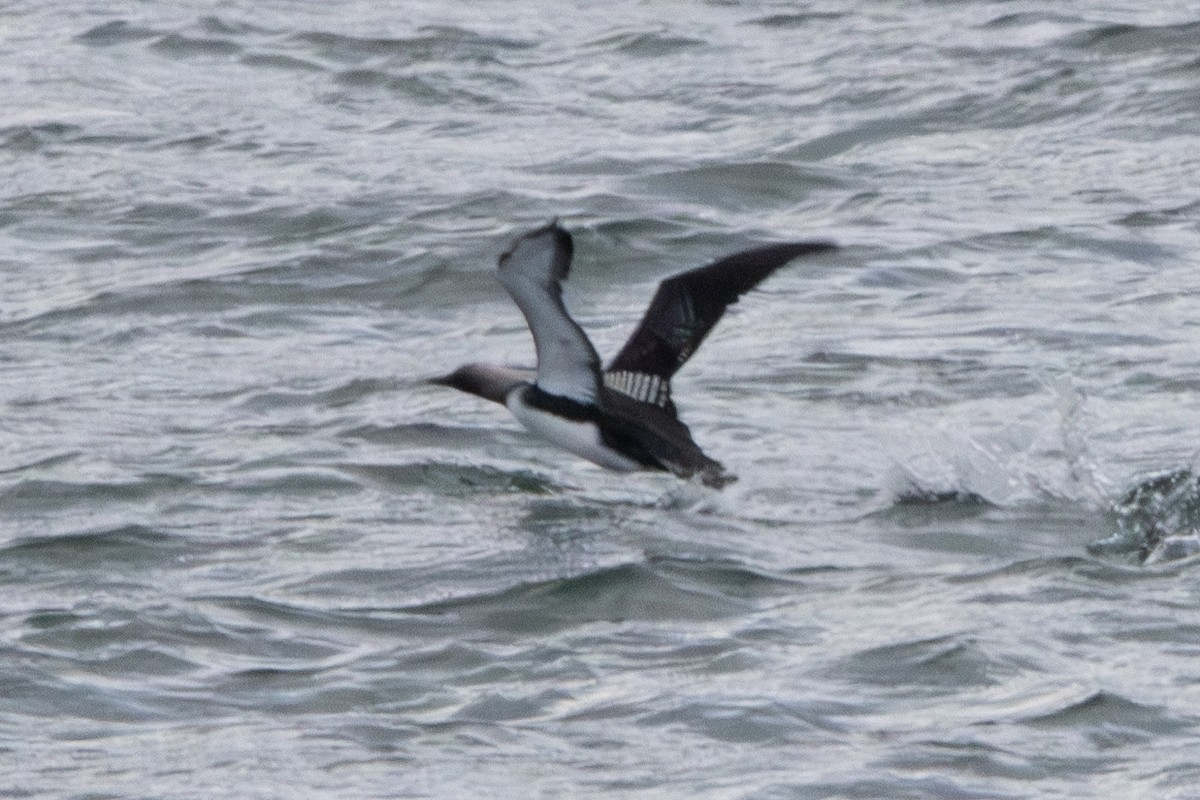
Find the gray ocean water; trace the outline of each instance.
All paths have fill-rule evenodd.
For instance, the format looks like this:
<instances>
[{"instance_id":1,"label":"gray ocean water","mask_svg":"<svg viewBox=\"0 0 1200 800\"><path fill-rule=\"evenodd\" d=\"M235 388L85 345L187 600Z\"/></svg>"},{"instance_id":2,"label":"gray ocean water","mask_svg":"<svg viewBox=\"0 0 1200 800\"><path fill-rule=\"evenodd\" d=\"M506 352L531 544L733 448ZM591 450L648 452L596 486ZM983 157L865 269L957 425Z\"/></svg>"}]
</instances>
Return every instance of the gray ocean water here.
<instances>
[{"instance_id":1,"label":"gray ocean water","mask_svg":"<svg viewBox=\"0 0 1200 800\"><path fill-rule=\"evenodd\" d=\"M1200 565L1123 546L1130 486L1194 466L1200 446L1200 10L1195 3L956 1L509 3L51 1L0 6L0 798L1198 798L1200 790ZM463 361L533 362L525 323L492 276L496 256L514 235L556 216L576 235L568 302L603 354L616 351L663 277L751 244L799 238L833 238L843 251L786 268L735 307L675 381L676 401L698 441L741 479L720 493L657 474L610 474L531 438L499 407L424 382ZM1186 540L1196 522L1157 499L1136 520Z\"/></svg>"}]
</instances>

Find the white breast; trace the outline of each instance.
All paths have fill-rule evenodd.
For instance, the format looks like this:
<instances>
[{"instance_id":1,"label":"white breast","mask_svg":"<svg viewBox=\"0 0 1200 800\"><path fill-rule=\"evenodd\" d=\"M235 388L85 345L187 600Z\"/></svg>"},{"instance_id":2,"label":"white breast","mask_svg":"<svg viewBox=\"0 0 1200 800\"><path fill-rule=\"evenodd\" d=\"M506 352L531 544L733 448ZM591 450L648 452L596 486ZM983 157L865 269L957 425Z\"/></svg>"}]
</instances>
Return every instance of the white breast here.
<instances>
[{"instance_id":1,"label":"white breast","mask_svg":"<svg viewBox=\"0 0 1200 800\"><path fill-rule=\"evenodd\" d=\"M642 468L640 464L604 444L598 428L594 423L570 420L526 404L521 397L523 387L519 387L509 393L506 399L506 405L517 420L530 431L581 457L608 469L624 472L636 471Z\"/></svg>"}]
</instances>

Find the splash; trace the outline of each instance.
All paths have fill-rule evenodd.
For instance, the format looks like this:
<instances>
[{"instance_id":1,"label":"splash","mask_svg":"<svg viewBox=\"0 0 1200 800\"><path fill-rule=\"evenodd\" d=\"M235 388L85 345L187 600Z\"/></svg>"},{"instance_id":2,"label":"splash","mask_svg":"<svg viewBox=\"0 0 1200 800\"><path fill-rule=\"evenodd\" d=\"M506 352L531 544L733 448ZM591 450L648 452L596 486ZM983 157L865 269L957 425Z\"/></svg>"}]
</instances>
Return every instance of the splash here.
<instances>
[{"instance_id":1,"label":"splash","mask_svg":"<svg viewBox=\"0 0 1200 800\"><path fill-rule=\"evenodd\" d=\"M922 431L918 445L912 446L911 434L906 432L905 443L909 445L903 455L893 453L893 466L883 488L892 503L980 502L1008 507L1051 500L1078 502L1097 508L1107 507L1108 485L1089 446L1090 419L1085 393L1064 376L1043 379L1054 400L1052 421L1046 422L1047 411L1041 411L1041 421L1004 421L985 433L976 433L960 418L940 419L933 427Z\"/></svg>"},{"instance_id":2,"label":"splash","mask_svg":"<svg viewBox=\"0 0 1200 800\"><path fill-rule=\"evenodd\" d=\"M1004 465L1012 459L1000 442L985 442L940 424L933 434L924 438L921 449L901 457L893 455L893 468L885 478L884 492L892 504L985 503L1003 505L1014 502L1020 489Z\"/></svg>"}]
</instances>

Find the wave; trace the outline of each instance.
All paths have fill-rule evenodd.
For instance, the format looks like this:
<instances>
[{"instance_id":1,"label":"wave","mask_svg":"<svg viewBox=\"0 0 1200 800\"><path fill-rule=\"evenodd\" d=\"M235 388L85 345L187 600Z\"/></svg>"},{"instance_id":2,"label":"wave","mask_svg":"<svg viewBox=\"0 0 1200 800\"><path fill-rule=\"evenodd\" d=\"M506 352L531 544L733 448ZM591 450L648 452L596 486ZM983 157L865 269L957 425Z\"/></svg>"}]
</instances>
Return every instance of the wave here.
<instances>
[{"instance_id":1,"label":"wave","mask_svg":"<svg viewBox=\"0 0 1200 800\"><path fill-rule=\"evenodd\" d=\"M914 686L946 688L987 686L995 684L1012 669L989 657L984 649L970 637L957 635L928 638L890 644L858 651L838 661L831 669L831 674L854 685L904 686L907 693Z\"/></svg>"},{"instance_id":2,"label":"wave","mask_svg":"<svg viewBox=\"0 0 1200 800\"><path fill-rule=\"evenodd\" d=\"M1110 24L1095 27L1069 37L1064 43L1072 47L1084 50L1128 54L1171 52L1193 55L1200 46L1200 21L1160 25Z\"/></svg>"},{"instance_id":3,"label":"wave","mask_svg":"<svg viewBox=\"0 0 1200 800\"><path fill-rule=\"evenodd\" d=\"M147 473L131 480L105 481L73 481L38 478L20 479L0 490L0 499L9 510L40 509L57 506L141 500L160 495L176 492L192 483L190 479L182 475L162 473Z\"/></svg>"},{"instance_id":4,"label":"wave","mask_svg":"<svg viewBox=\"0 0 1200 800\"><path fill-rule=\"evenodd\" d=\"M162 32L158 30L133 23L126 20L112 20L95 26L76 36L76 40L93 46L108 46L142 41L160 36Z\"/></svg>"},{"instance_id":5,"label":"wave","mask_svg":"<svg viewBox=\"0 0 1200 800\"><path fill-rule=\"evenodd\" d=\"M849 13L839 12L826 12L809 11L794 13L778 13L751 20L747 23L769 28L801 28L808 27L816 23L830 22L848 17Z\"/></svg>"},{"instance_id":6,"label":"wave","mask_svg":"<svg viewBox=\"0 0 1200 800\"><path fill-rule=\"evenodd\" d=\"M334 74L333 80L342 89L348 91L379 90L419 104L435 105L444 110L447 105L462 103L477 106L487 106L497 103L502 97L496 93L486 93L465 88L464 84L455 77L442 75L398 74L389 70L369 68L354 68ZM345 96L336 96L329 99L335 104L344 102Z\"/></svg>"},{"instance_id":7,"label":"wave","mask_svg":"<svg viewBox=\"0 0 1200 800\"><path fill-rule=\"evenodd\" d=\"M645 194L674 197L691 202L700 202L707 197L720 196L723 202L737 208L777 207L778 202L797 202L817 188L829 188L839 182L826 171L802 167L788 161L759 160L736 163L723 163L644 174L625 179L623 183L632 195Z\"/></svg>"},{"instance_id":8,"label":"wave","mask_svg":"<svg viewBox=\"0 0 1200 800\"><path fill-rule=\"evenodd\" d=\"M357 568L322 573L286 587L277 587L267 596L205 596L196 600L202 605L221 609L205 616L233 617L254 628L295 629L312 636L324 631L356 630L408 641L416 634L436 649L441 641L460 642L462 631L494 631L525 635L584 628L595 622L621 623L682 621L699 622L736 618L768 601L794 593L811 571L770 573L732 562L658 557L636 560L613 553L608 562L539 577L539 568L514 563L511 574L489 576L500 584L471 592L456 578L451 596L437 596L446 590L438 583L418 578L406 567ZM347 594L347 587L363 587L365 596L396 599L396 603L355 604ZM464 559L453 575L473 568ZM404 602L404 595L426 595L426 599Z\"/></svg>"},{"instance_id":9,"label":"wave","mask_svg":"<svg viewBox=\"0 0 1200 800\"><path fill-rule=\"evenodd\" d=\"M6 560L40 561L58 565L112 561L127 563L156 562L183 547L179 540L162 530L141 524L127 524L112 528L63 534L19 537L0 546L0 552Z\"/></svg>"},{"instance_id":10,"label":"wave","mask_svg":"<svg viewBox=\"0 0 1200 800\"><path fill-rule=\"evenodd\" d=\"M607 34L582 45L581 49L585 51L609 51L640 58L651 58L674 55L682 51L706 45L705 40L669 34L665 29L645 30L638 29Z\"/></svg>"},{"instance_id":11,"label":"wave","mask_svg":"<svg viewBox=\"0 0 1200 800\"><path fill-rule=\"evenodd\" d=\"M1146 571L1106 561L1075 555L1060 555L1018 559L986 570L968 572L946 578L947 583L958 585L985 585L1011 583L1020 590L1013 593L989 590L990 602L1041 602L1047 600L1060 600L1063 596L1094 592L1095 587L1103 585L1118 586L1153 579ZM1028 594L1028 578L1055 578L1039 597Z\"/></svg>"},{"instance_id":12,"label":"wave","mask_svg":"<svg viewBox=\"0 0 1200 800\"><path fill-rule=\"evenodd\" d=\"M195 37L172 33L156 39L151 46L154 50L169 56L181 58L187 58L199 56L206 56L214 58L225 58L242 53L243 47L239 44L224 38L204 37Z\"/></svg>"},{"instance_id":13,"label":"wave","mask_svg":"<svg viewBox=\"0 0 1200 800\"><path fill-rule=\"evenodd\" d=\"M435 600L395 608L390 611L433 621L441 620L456 627L464 625L514 632L544 631L575 627L597 621L716 620L740 615L764 600L793 592L805 574L768 573L733 562L652 557L642 561L626 561L613 565L603 565L574 574L530 580L480 593Z\"/></svg>"},{"instance_id":14,"label":"wave","mask_svg":"<svg viewBox=\"0 0 1200 800\"><path fill-rule=\"evenodd\" d=\"M498 467L450 463L443 461L423 461L414 463L390 464L343 463L339 469L366 482L392 490L418 490L435 495L477 495L481 493L504 493L511 492L536 495L557 494L563 489L561 485L543 476L524 469L505 469ZM473 441L478 439L477 434L467 438Z\"/></svg>"},{"instance_id":15,"label":"wave","mask_svg":"<svg viewBox=\"0 0 1200 800\"><path fill-rule=\"evenodd\" d=\"M393 392L400 388L400 382L393 379L365 378L355 378L328 388L323 387L310 390L295 390L273 389L253 392L240 401L240 407L255 411L268 411L273 409L305 407L337 408L350 405L377 394Z\"/></svg>"},{"instance_id":16,"label":"wave","mask_svg":"<svg viewBox=\"0 0 1200 800\"><path fill-rule=\"evenodd\" d=\"M289 40L300 45L325 60L342 63L358 63L385 57L394 65L436 61L491 61L500 52L525 50L534 45L529 41L506 37L485 35L457 26L422 26L413 35L396 37L361 37L326 31L306 31L290 34Z\"/></svg>"},{"instance_id":17,"label":"wave","mask_svg":"<svg viewBox=\"0 0 1200 800\"><path fill-rule=\"evenodd\" d=\"M1162 708L1138 703L1117 693L1103 690L1087 690L1070 693L1060 698L1057 707L1037 708L1018 714L1017 720L1038 728L1061 728L1076 733L1093 731L1111 744L1118 742L1144 742L1146 735L1157 735L1180 731L1192 725L1171 716Z\"/></svg>"}]
</instances>

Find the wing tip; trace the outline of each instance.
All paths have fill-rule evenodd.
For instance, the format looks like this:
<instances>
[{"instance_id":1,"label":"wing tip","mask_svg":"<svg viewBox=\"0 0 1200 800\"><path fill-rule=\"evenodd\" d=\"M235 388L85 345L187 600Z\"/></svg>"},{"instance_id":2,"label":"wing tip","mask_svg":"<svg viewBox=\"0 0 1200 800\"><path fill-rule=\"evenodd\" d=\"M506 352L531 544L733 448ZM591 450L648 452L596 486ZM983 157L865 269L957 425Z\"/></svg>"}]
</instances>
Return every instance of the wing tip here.
<instances>
[{"instance_id":1,"label":"wing tip","mask_svg":"<svg viewBox=\"0 0 1200 800\"><path fill-rule=\"evenodd\" d=\"M799 258L835 252L841 248L833 242L826 240L808 240L767 244L732 254L704 268L680 275L709 275L714 280L727 280L731 282L726 288L733 294L728 299L729 303L736 302L738 296L753 288L772 273Z\"/></svg>"},{"instance_id":2,"label":"wing tip","mask_svg":"<svg viewBox=\"0 0 1200 800\"><path fill-rule=\"evenodd\" d=\"M514 256L518 254L524 245L533 244L543 238L552 239L551 246L553 254L551 258L551 277L562 280L568 277L574 249L572 236L559 222L559 218L555 217L546 224L518 235L498 257L497 264L502 274Z\"/></svg>"},{"instance_id":3,"label":"wing tip","mask_svg":"<svg viewBox=\"0 0 1200 800\"><path fill-rule=\"evenodd\" d=\"M771 245L766 245L763 249L775 249L782 250L789 260L803 256L814 255L838 251L842 248L836 243L830 240L806 240L787 242Z\"/></svg>"}]
</instances>

